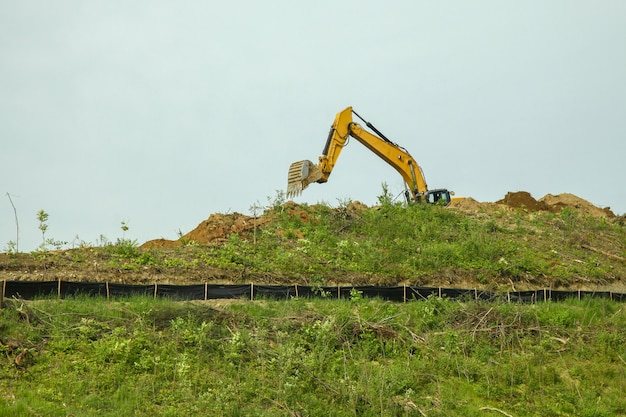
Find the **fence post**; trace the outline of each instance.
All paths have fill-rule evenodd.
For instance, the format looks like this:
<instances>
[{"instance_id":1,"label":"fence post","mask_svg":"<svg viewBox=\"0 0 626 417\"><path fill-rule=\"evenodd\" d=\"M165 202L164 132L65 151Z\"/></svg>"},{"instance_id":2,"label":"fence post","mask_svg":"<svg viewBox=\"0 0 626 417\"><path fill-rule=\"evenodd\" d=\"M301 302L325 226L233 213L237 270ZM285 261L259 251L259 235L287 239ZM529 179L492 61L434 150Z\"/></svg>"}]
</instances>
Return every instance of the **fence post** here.
<instances>
[{"instance_id":1,"label":"fence post","mask_svg":"<svg viewBox=\"0 0 626 417\"><path fill-rule=\"evenodd\" d=\"M207 301L208 299L208 282L205 282L204 296L204 300Z\"/></svg>"},{"instance_id":2,"label":"fence post","mask_svg":"<svg viewBox=\"0 0 626 417\"><path fill-rule=\"evenodd\" d=\"M105 284L106 290L106 295L108 301L110 298L110 292L109 283L108 280Z\"/></svg>"},{"instance_id":3,"label":"fence post","mask_svg":"<svg viewBox=\"0 0 626 417\"><path fill-rule=\"evenodd\" d=\"M58 278L57 289L57 296L60 300L61 296L61 280L62 279Z\"/></svg>"},{"instance_id":4,"label":"fence post","mask_svg":"<svg viewBox=\"0 0 626 417\"><path fill-rule=\"evenodd\" d=\"M1 287L0 285L0 309L4 308L3 307L4 292L6 283L6 280L3 280L3 283Z\"/></svg>"},{"instance_id":5,"label":"fence post","mask_svg":"<svg viewBox=\"0 0 626 417\"><path fill-rule=\"evenodd\" d=\"M154 297L156 300L157 296L158 288L158 285L155 281L154 288Z\"/></svg>"},{"instance_id":6,"label":"fence post","mask_svg":"<svg viewBox=\"0 0 626 417\"><path fill-rule=\"evenodd\" d=\"M296 298L299 298L298 284L295 284L295 290Z\"/></svg>"},{"instance_id":7,"label":"fence post","mask_svg":"<svg viewBox=\"0 0 626 417\"><path fill-rule=\"evenodd\" d=\"M255 283L251 282L251 289L250 300L253 301L254 299L254 284Z\"/></svg>"},{"instance_id":8,"label":"fence post","mask_svg":"<svg viewBox=\"0 0 626 417\"><path fill-rule=\"evenodd\" d=\"M407 301L407 287L405 283L403 286L403 302L406 303Z\"/></svg>"}]
</instances>

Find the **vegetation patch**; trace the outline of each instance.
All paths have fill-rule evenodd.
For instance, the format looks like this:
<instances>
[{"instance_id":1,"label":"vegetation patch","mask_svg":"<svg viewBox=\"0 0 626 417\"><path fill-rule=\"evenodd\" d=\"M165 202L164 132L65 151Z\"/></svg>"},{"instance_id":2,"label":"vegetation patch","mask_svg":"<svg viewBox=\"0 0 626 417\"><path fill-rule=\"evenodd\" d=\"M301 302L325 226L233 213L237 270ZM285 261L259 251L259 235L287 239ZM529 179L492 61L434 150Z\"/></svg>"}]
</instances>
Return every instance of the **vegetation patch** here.
<instances>
[{"instance_id":1,"label":"vegetation patch","mask_svg":"<svg viewBox=\"0 0 626 417\"><path fill-rule=\"evenodd\" d=\"M116 302L87 298L31 301L7 300L0 314L0 416L214 415L455 416L511 415L516 416L610 416L625 415L626 363L626 312L621 304L599 299L528 305L453 301L436 297L408 303L392 303L360 297L355 291L348 300L325 300L178 302L149 298L133 298Z\"/></svg>"},{"instance_id":2,"label":"vegetation patch","mask_svg":"<svg viewBox=\"0 0 626 417\"><path fill-rule=\"evenodd\" d=\"M540 204L529 196L518 193L508 199L509 204L480 203L467 199L449 207L398 204L383 196L379 207L367 207L357 202L345 201L334 207L322 204L312 206L287 202L280 198L255 216L236 214L212 215L194 230L175 241L155 240L138 245L136 241L122 237L113 242L103 237L95 245L83 243L73 249L51 250L54 240L45 236L47 217L41 217L42 245L36 252L26 254L10 251L0 254L0 280L53 280L128 283L156 283L184 284L205 283L312 284L316 282L332 285L402 285L459 287L492 290L519 290L543 288L626 292L626 229L622 217L605 215L608 211L590 207L573 198L543 199ZM532 203L547 210L530 209L521 202ZM123 222L122 229L127 234L127 225Z\"/></svg>"}]
</instances>

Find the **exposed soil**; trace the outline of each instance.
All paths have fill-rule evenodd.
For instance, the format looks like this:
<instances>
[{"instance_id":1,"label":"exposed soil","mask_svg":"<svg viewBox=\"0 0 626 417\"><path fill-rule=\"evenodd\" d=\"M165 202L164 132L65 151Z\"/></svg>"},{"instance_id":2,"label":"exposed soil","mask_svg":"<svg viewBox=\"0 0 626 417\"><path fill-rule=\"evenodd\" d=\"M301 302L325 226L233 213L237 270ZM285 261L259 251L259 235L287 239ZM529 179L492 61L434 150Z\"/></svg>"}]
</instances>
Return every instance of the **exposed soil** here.
<instances>
[{"instance_id":1,"label":"exposed soil","mask_svg":"<svg viewBox=\"0 0 626 417\"><path fill-rule=\"evenodd\" d=\"M559 212L565 208L575 209L589 215L599 217L604 216L612 218L616 215L608 208L600 208L585 200L572 194L566 193L556 195L548 194L539 200L535 200L530 193L523 191L517 192L510 192L501 200L497 201L498 204L503 204L515 208L522 208L531 211L544 211Z\"/></svg>"}]
</instances>

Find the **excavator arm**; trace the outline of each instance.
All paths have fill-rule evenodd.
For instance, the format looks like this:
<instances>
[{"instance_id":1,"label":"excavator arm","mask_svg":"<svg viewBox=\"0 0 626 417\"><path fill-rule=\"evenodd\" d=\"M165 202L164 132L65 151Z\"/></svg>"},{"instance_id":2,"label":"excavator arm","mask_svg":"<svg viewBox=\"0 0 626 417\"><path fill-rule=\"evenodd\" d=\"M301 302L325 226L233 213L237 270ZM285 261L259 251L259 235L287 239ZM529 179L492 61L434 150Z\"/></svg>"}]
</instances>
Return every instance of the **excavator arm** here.
<instances>
[{"instance_id":1,"label":"excavator arm","mask_svg":"<svg viewBox=\"0 0 626 417\"><path fill-rule=\"evenodd\" d=\"M388 139L372 125L360 117L351 107L347 108L337 114L331 128L322 154L317 165L307 160L296 162L290 165L288 180L287 197L298 196L311 182L323 183L327 181L334 167L343 148L347 143L349 138L353 137L394 168L402 177L410 193L410 199L421 202L428 190L421 168L410 154L403 148ZM353 114L360 118L371 129L378 134L378 136L369 132L353 121Z\"/></svg>"}]
</instances>

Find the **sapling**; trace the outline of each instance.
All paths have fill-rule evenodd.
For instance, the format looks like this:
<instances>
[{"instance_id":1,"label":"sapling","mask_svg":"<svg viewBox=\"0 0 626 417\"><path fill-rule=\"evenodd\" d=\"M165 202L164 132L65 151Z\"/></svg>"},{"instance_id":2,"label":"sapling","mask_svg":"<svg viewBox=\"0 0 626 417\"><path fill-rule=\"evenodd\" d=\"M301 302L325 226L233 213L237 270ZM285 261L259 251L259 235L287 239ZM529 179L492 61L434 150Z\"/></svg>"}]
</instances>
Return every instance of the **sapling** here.
<instances>
[{"instance_id":1,"label":"sapling","mask_svg":"<svg viewBox=\"0 0 626 417\"><path fill-rule=\"evenodd\" d=\"M38 249L46 252L49 246L53 246L55 249L60 250L62 246L67 244L67 242L54 240L53 238L46 239L45 235L48 228L47 221L49 216L42 208L37 214L37 219L39 223L38 229L42 232L42 243Z\"/></svg>"},{"instance_id":2,"label":"sapling","mask_svg":"<svg viewBox=\"0 0 626 417\"><path fill-rule=\"evenodd\" d=\"M37 214L37 220L39 221L39 225L38 227L39 229L42 233L42 244L40 248L45 249L46 245L46 241L45 234L48 228L47 222L49 215L42 208Z\"/></svg>"},{"instance_id":3,"label":"sapling","mask_svg":"<svg viewBox=\"0 0 626 417\"><path fill-rule=\"evenodd\" d=\"M125 221L121 221L121 228L123 232L122 239L125 240L125 232L129 230L129 228L126 222Z\"/></svg>"},{"instance_id":4,"label":"sapling","mask_svg":"<svg viewBox=\"0 0 626 417\"><path fill-rule=\"evenodd\" d=\"M264 208L262 207L258 202L250 206L249 210L253 213L254 222L253 237L253 243L256 247L257 239L257 222L258 214L256 214Z\"/></svg>"}]
</instances>

